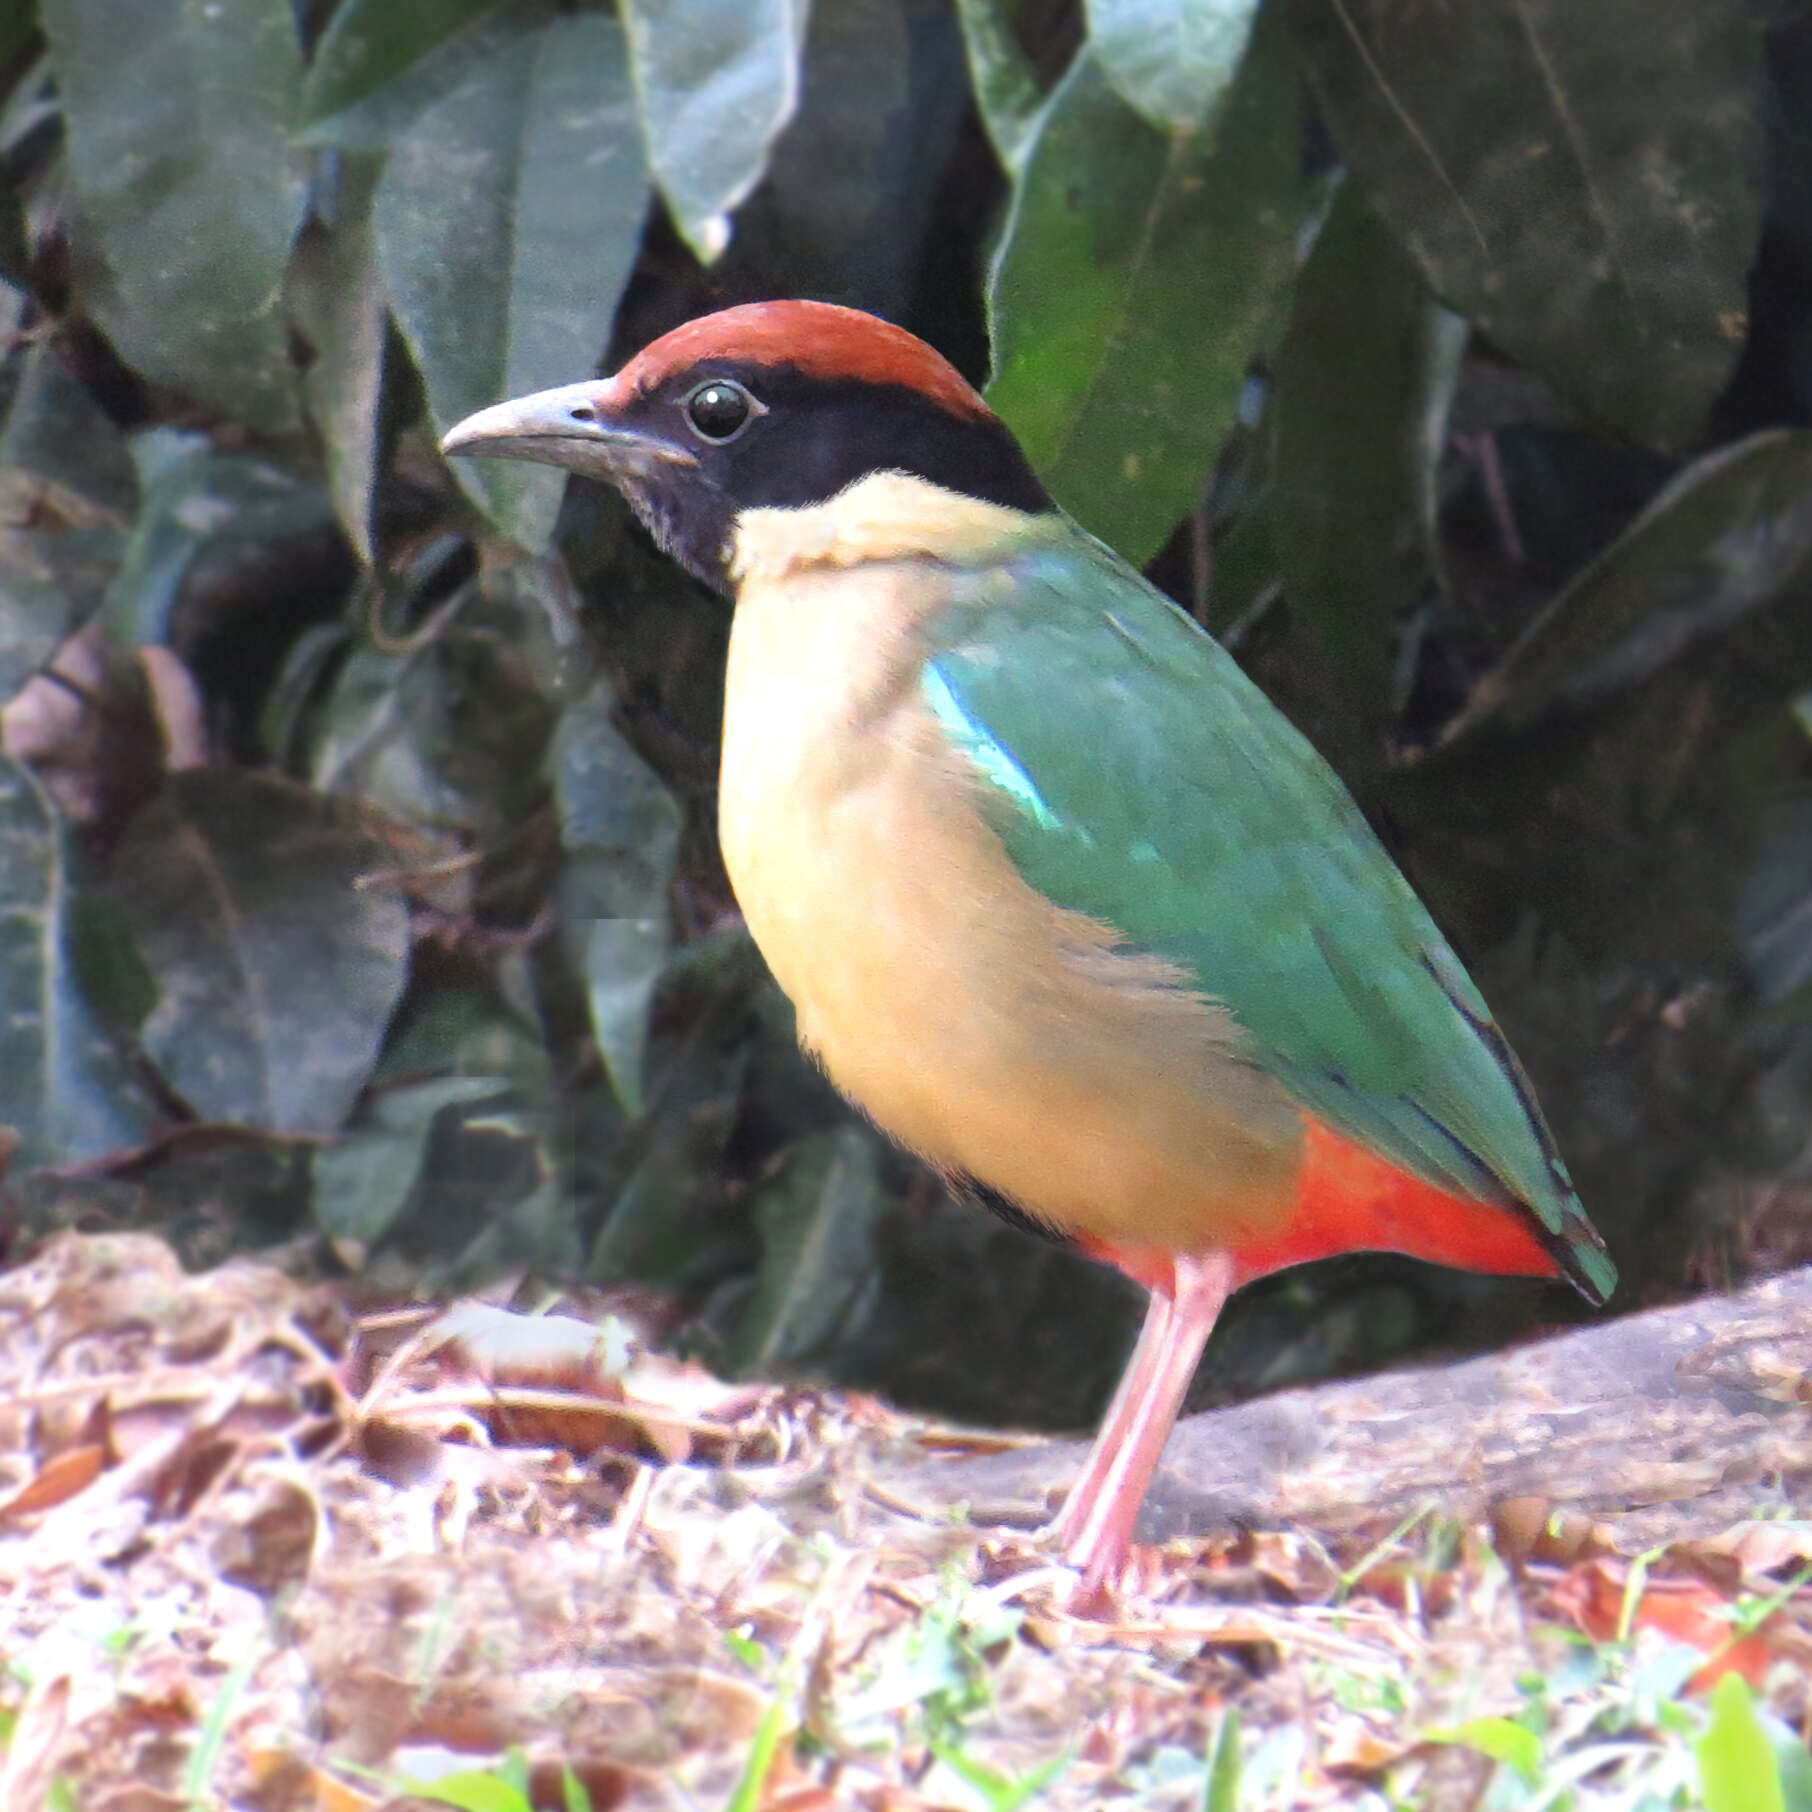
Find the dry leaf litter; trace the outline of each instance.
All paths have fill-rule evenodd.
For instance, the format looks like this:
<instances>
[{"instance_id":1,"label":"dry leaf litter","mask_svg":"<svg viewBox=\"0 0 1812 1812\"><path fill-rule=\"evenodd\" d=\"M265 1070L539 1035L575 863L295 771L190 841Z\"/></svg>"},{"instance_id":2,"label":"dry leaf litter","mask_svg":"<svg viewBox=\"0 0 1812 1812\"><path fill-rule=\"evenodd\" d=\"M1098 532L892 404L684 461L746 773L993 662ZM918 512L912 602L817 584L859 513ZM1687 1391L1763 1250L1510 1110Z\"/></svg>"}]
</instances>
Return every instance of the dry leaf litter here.
<instances>
[{"instance_id":1,"label":"dry leaf litter","mask_svg":"<svg viewBox=\"0 0 1812 1812\"><path fill-rule=\"evenodd\" d=\"M0 1808L146 1812L224 1805L256 1812L346 1812L427 1804L410 1785L520 1757L533 1806L643 1809L924 1812L1018 1805L1181 1812L1204 1804L1204 1757L1231 1706L1245 1734L1241 1810L1382 1805L1476 1806L1495 1764L1426 1733L1518 1707L1518 1678L1563 1664L1573 1628L1603 1641L1635 1605L1635 1637L1699 1643L1708 1679L1735 1667L1803 1721L1804 1594L1738 1647L1718 1609L1743 1584L1766 1588L1809 1549L1803 1524L1749 1525L1679 1578L1630 1595L1627 1564L1582 1545L1554 1556L1559 1524L1439 1533L1435 1517L1364 1554L1333 1555L1299 1534L1229 1536L1151 1550L1109 1604L1077 1605L1073 1577L1027 1533L973 1528L881 1484L905 1462L990 1444L854 1395L724 1382L649 1347L598 1302L527 1318L481 1303L356 1314L346 1293L246 1261L189 1277L155 1238L62 1234L0 1280L0 1712L12 1721L0 1768Z\"/></svg>"}]
</instances>

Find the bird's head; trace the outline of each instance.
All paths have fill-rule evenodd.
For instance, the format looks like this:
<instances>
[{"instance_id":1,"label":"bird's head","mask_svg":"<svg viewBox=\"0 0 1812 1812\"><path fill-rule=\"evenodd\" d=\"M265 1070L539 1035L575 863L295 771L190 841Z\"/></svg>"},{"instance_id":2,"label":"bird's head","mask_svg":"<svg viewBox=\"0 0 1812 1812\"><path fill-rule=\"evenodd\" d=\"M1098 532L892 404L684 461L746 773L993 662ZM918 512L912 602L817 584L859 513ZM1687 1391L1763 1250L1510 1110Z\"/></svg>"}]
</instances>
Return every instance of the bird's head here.
<instances>
[{"instance_id":1,"label":"bird's head","mask_svg":"<svg viewBox=\"0 0 1812 1812\"><path fill-rule=\"evenodd\" d=\"M752 509L800 509L822 503L875 472L901 472L973 499L1037 513L1054 507L1016 443L976 392L940 354L904 330L856 310L806 300L741 306L689 322L655 341L614 375L531 394L482 410L456 425L442 441L446 453L519 458L558 466L617 485L663 548L713 588L730 593L729 557L738 517Z\"/></svg>"}]
</instances>

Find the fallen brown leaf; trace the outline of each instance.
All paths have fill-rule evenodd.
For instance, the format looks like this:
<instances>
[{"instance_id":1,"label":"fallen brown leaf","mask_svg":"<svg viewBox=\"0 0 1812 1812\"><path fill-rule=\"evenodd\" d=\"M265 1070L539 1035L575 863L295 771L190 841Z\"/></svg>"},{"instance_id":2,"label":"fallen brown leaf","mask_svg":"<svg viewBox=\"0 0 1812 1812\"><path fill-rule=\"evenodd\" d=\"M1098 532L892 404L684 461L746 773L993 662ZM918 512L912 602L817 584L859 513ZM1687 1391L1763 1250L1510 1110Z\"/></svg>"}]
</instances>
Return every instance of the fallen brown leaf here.
<instances>
[{"instance_id":1,"label":"fallen brown leaf","mask_svg":"<svg viewBox=\"0 0 1812 1812\"><path fill-rule=\"evenodd\" d=\"M60 1452L45 1463L25 1486L0 1505L0 1520L16 1519L43 1512L68 1500L87 1488L106 1468L108 1461L107 1449L99 1445L87 1445Z\"/></svg>"},{"instance_id":2,"label":"fallen brown leaf","mask_svg":"<svg viewBox=\"0 0 1812 1812\"><path fill-rule=\"evenodd\" d=\"M1751 1633L1739 1634L1731 1617L1732 1603L1728 1594L1699 1579L1656 1578L1652 1575L1641 1583L1640 1595L1629 1618L1631 1629L1651 1628L1710 1657L1690 1679L1689 1689L1707 1693L1725 1673L1738 1673L1753 1687L1761 1687L1773 1657L1772 1643L1783 1624L1777 1612ZM1587 1635L1600 1642L1615 1638L1622 1624L1629 1588L1629 1569L1618 1562L1594 1561L1574 1567L1553 1584L1550 1595L1554 1605L1573 1618Z\"/></svg>"}]
</instances>

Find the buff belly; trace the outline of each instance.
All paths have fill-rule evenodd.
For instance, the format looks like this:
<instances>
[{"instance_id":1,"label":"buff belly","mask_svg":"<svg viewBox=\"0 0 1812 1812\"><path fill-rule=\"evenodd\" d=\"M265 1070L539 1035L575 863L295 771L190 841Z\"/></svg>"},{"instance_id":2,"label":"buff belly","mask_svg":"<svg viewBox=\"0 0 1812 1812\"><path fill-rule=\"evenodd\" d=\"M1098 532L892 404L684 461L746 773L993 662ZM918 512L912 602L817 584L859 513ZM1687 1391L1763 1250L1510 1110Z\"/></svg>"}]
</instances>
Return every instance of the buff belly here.
<instances>
[{"instance_id":1,"label":"buff belly","mask_svg":"<svg viewBox=\"0 0 1812 1812\"><path fill-rule=\"evenodd\" d=\"M975 1177L1058 1229L1117 1245L1197 1250L1260 1238L1287 1223L1295 1207L1303 1122L1282 1088L1245 1054L1238 1029L1166 964L1120 948L1108 927L1056 907L1022 882L981 813L974 778L919 698L920 637L942 594L935 564L900 560L850 571L824 566L746 582L740 595L728 673L719 827L727 866L752 935L797 1010L800 1038L842 1090L890 1134L943 1170Z\"/></svg>"}]
</instances>

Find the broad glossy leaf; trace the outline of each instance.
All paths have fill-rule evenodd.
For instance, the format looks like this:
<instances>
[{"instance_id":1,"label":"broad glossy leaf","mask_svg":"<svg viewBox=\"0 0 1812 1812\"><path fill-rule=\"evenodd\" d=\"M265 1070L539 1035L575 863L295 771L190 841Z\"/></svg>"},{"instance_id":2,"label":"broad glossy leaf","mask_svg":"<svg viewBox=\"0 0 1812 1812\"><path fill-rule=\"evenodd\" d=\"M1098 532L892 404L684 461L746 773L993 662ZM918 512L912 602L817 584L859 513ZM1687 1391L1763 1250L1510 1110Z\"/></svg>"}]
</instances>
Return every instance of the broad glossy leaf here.
<instances>
[{"instance_id":1,"label":"broad glossy leaf","mask_svg":"<svg viewBox=\"0 0 1812 1812\"><path fill-rule=\"evenodd\" d=\"M795 294L833 296L851 305L890 309L917 284L927 233L940 231L936 203L967 101L958 83L915 76L914 60L931 61L924 27L916 48L903 0L842 0L813 12L804 50L801 97L795 115L774 145L763 182L737 218L750 261L784 259L787 284ZM944 72L955 75L953 55Z\"/></svg>"},{"instance_id":2,"label":"broad glossy leaf","mask_svg":"<svg viewBox=\"0 0 1812 1812\"><path fill-rule=\"evenodd\" d=\"M556 722L557 650L550 649L536 567L526 565L490 571L447 604L448 616L401 654L362 645L345 658L323 708L307 770L320 790L372 805L394 818L430 829L464 829L487 841L513 834L546 797L543 759Z\"/></svg>"},{"instance_id":3,"label":"broad glossy leaf","mask_svg":"<svg viewBox=\"0 0 1812 1812\"><path fill-rule=\"evenodd\" d=\"M612 693L600 684L566 711L555 739L552 755L555 798L567 862L559 893L562 926L586 979L594 1038L619 1100L631 1113L641 1111L648 1007L670 947L669 893L677 851L681 812L671 795L611 722Z\"/></svg>"},{"instance_id":4,"label":"broad glossy leaf","mask_svg":"<svg viewBox=\"0 0 1812 1812\"><path fill-rule=\"evenodd\" d=\"M1812 565L1812 432L1772 429L1708 455L1683 471L1621 536L1547 606L1447 733L1449 742L1487 726L1515 732L1551 711L1577 706L1636 685L1702 637L1722 632L1800 583Z\"/></svg>"},{"instance_id":5,"label":"broad glossy leaf","mask_svg":"<svg viewBox=\"0 0 1812 1812\"><path fill-rule=\"evenodd\" d=\"M121 638L136 644L158 644L168 639L171 617L194 563L227 540L279 541L307 535L333 518L330 502L321 486L304 482L279 465L245 454L218 452L204 436L159 427L137 434L130 444L142 501L108 598L112 621Z\"/></svg>"},{"instance_id":6,"label":"broad glossy leaf","mask_svg":"<svg viewBox=\"0 0 1812 1812\"><path fill-rule=\"evenodd\" d=\"M14 527L0 522L0 706L10 699L80 625L101 609L118 568L125 537L112 527L69 529Z\"/></svg>"},{"instance_id":7,"label":"broad glossy leaf","mask_svg":"<svg viewBox=\"0 0 1812 1812\"><path fill-rule=\"evenodd\" d=\"M1756 854L1755 861L1737 902L1734 929L1746 966L1763 1001L1773 1006L1812 983L1812 801L1790 800L1779 806Z\"/></svg>"},{"instance_id":8,"label":"broad glossy leaf","mask_svg":"<svg viewBox=\"0 0 1812 1812\"><path fill-rule=\"evenodd\" d=\"M76 292L127 362L149 377L263 429L284 429L296 420L295 389L280 301L283 271L304 210L304 187L289 138L300 90L302 64L291 0L240 0L216 5L184 0L43 0L42 13L68 129L68 160L75 193Z\"/></svg>"},{"instance_id":9,"label":"broad glossy leaf","mask_svg":"<svg viewBox=\"0 0 1812 1812\"><path fill-rule=\"evenodd\" d=\"M1394 716L1400 621L1436 568L1435 483L1448 406L1467 336L1465 323L1435 302L1355 184L1347 183L1338 196L1296 284L1289 326L1278 353L1266 419L1272 439L1266 504L1291 613L1312 626L1341 676L1340 695L1377 749Z\"/></svg>"},{"instance_id":10,"label":"broad glossy leaf","mask_svg":"<svg viewBox=\"0 0 1812 1812\"><path fill-rule=\"evenodd\" d=\"M291 1135L339 1131L371 1070L407 972L408 916L398 894L380 881L396 860L345 808L290 783L250 772L201 770L171 776L158 798L135 819L111 866L109 889L130 922L159 996L141 1031L144 1046L171 1085L203 1118Z\"/></svg>"},{"instance_id":11,"label":"broad glossy leaf","mask_svg":"<svg viewBox=\"0 0 1812 1812\"><path fill-rule=\"evenodd\" d=\"M725 1349L725 1363L735 1375L775 1376L811 1360L831 1344L876 1278L875 1226L888 1205L876 1164L876 1135L865 1126L851 1124L801 1140L789 1153L780 1171L753 1194L750 1202L762 1251L753 1289L741 1308Z\"/></svg>"},{"instance_id":12,"label":"broad glossy leaf","mask_svg":"<svg viewBox=\"0 0 1812 1812\"><path fill-rule=\"evenodd\" d=\"M429 1121L418 1180L382 1243L414 1267L431 1260L421 1287L439 1295L475 1288L506 1270L528 1266L566 1270L577 1262L574 1216L558 1154L559 1114L545 1102L530 1100L507 1088L494 1087L490 1093L468 1100L449 1099Z\"/></svg>"},{"instance_id":13,"label":"broad glossy leaf","mask_svg":"<svg viewBox=\"0 0 1812 1812\"><path fill-rule=\"evenodd\" d=\"M0 166L0 273L19 285L24 285L30 277L31 257L24 197L11 177Z\"/></svg>"},{"instance_id":14,"label":"broad glossy leaf","mask_svg":"<svg viewBox=\"0 0 1812 1812\"><path fill-rule=\"evenodd\" d=\"M620 1177L587 1261L587 1277L603 1283L629 1278L680 1288L746 1268L749 1242L740 1216L731 1216L725 1200L726 1150L741 1108L744 1086L758 1048L765 1010L779 995L745 932L705 938L674 952L662 998L661 1031L650 1057L647 1109L625 1132L619 1163Z\"/></svg>"},{"instance_id":15,"label":"broad glossy leaf","mask_svg":"<svg viewBox=\"0 0 1812 1812\"><path fill-rule=\"evenodd\" d=\"M475 984L455 984L437 978L404 1002L373 1077L373 1087L395 1087L446 1076L477 1076L498 1079L498 1087L512 1087L530 1096L546 1095L549 1083L549 1060L541 1028L507 1004L498 992Z\"/></svg>"},{"instance_id":16,"label":"broad glossy leaf","mask_svg":"<svg viewBox=\"0 0 1812 1812\"><path fill-rule=\"evenodd\" d=\"M8 67L26 49L38 27L39 0L5 0L0 6L0 69Z\"/></svg>"},{"instance_id":17,"label":"broad glossy leaf","mask_svg":"<svg viewBox=\"0 0 1812 1812\"><path fill-rule=\"evenodd\" d=\"M637 250L648 193L620 29L602 14L563 17L511 45L414 120L395 145L378 188L374 219L378 254L397 317L423 379L433 420L442 432L465 414L506 396L578 380L595 369ZM525 547L539 548L550 534L564 480L558 472L511 462L455 460L458 481L498 525Z\"/></svg>"},{"instance_id":18,"label":"broad glossy leaf","mask_svg":"<svg viewBox=\"0 0 1812 1812\"><path fill-rule=\"evenodd\" d=\"M378 453L378 418L383 389L383 360L388 301L377 265L371 227L371 206L380 163L369 155L342 153L332 183L330 218L305 230L291 268L290 301L301 330L313 346L314 357L303 373L304 398L325 450L328 487L339 520L362 560L372 560L371 512Z\"/></svg>"},{"instance_id":19,"label":"broad glossy leaf","mask_svg":"<svg viewBox=\"0 0 1812 1812\"><path fill-rule=\"evenodd\" d=\"M1771 1185L1801 1150L1812 1111L1812 1049L1791 1023L1804 998L1761 1007L1755 985L1786 981L1793 952L1780 946L1781 967L1769 970L1740 939L1762 927L1747 911L1786 902L1762 867L1785 808L1804 793L1805 744L1790 703L1812 680L1801 587L1792 585L1733 626L1621 691L1593 697L1587 708L1534 720L1518 736L1471 735L1390 776L1387 810L1412 880L1458 947L1534 1081L1583 1197L1638 1287L1678 1273L1679 1253L1713 1237L1710 1216L1737 1172Z\"/></svg>"},{"instance_id":20,"label":"broad glossy leaf","mask_svg":"<svg viewBox=\"0 0 1812 1812\"><path fill-rule=\"evenodd\" d=\"M130 521L137 504L137 478L126 438L60 356L52 341L31 345L21 363L17 387L0 438L0 491L14 520L40 520L46 512L75 528Z\"/></svg>"},{"instance_id":21,"label":"broad glossy leaf","mask_svg":"<svg viewBox=\"0 0 1812 1812\"><path fill-rule=\"evenodd\" d=\"M1477 0L1439 22L1384 0L1287 0L1291 27L1342 153L1439 295L1596 420L1655 447L1684 448L1699 434L1745 337L1748 273L1759 233L1759 25L1745 0L1600 0L1585 6L1546 0Z\"/></svg>"},{"instance_id":22,"label":"broad glossy leaf","mask_svg":"<svg viewBox=\"0 0 1812 1812\"><path fill-rule=\"evenodd\" d=\"M311 123L335 114L396 83L479 15L498 9L500 0L344 0L330 19L315 50L302 95L300 116Z\"/></svg>"},{"instance_id":23,"label":"broad glossy leaf","mask_svg":"<svg viewBox=\"0 0 1812 1812\"><path fill-rule=\"evenodd\" d=\"M1086 0L1090 47L1114 89L1160 131L1197 131L1209 123L1245 52L1257 9L1257 0Z\"/></svg>"},{"instance_id":24,"label":"broad glossy leaf","mask_svg":"<svg viewBox=\"0 0 1812 1812\"><path fill-rule=\"evenodd\" d=\"M593 1035L610 1081L625 1112L638 1113L644 1105L642 1066L646 1043L649 1006L670 946L670 928L664 916L592 917L576 927L582 939L582 958Z\"/></svg>"},{"instance_id":25,"label":"broad glossy leaf","mask_svg":"<svg viewBox=\"0 0 1812 1812\"><path fill-rule=\"evenodd\" d=\"M1036 124L1043 99L1034 69L1016 40L1005 0L956 0L963 31L972 87L986 129L1004 169L1016 171L1027 141Z\"/></svg>"},{"instance_id":26,"label":"broad glossy leaf","mask_svg":"<svg viewBox=\"0 0 1812 1812\"><path fill-rule=\"evenodd\" d=\"M1235 412L1253 347L1293 267L1293 236L1302 216L1295 78L1277 30L1261 28L1211 130L1160 134L1116 95L1086 48L1050 97L1024 156L989 289L997 371L987 398L1019 438L1060 504L1136 563L1149 559L1192 506Z\"/></svg>"},{"instance_id":27,"label":"broad glossy leaf","mask_svg":"<svg viewBox=\"0 0 1812 1812\"><path fill-rule=\"evenodd\" d=\"M348 20L348 30L362 32L365 24L376 24L376 34L334 48L334 69L316 84L331 31L324 38L303 94L304 124L298 135L301 143L383 154L416 116L474 78L485 66L558 16L557 0L495 0L472 9L459 2L442 13L431 0L392 30L392 0L370 0L366 5L341 10L335 21L352 13L361 15L358 25ZM336 112L319 111L329 100L339 103Z\"/></svg>"},{"instance_id":28,"label":"broad glossy leaf","mask_svg":"<svg viewBox=\"0 0 1812 1812\"><path fill-rule=\"evenodd\" d=\"M313 1161L313 1203L316 1222L328 1238L370 1247L387 1233L406 1207L421 1178L428 1143L438 1118L447 1108L508 1094L509 1083L494 1077L461 1074L377 1092L355 1128L338 1141L317 1151Z\"/></svg>"},{"instance_id":29,"label":"broad glossy leaf","mask_svg":"<svg viewBox=\"0 0 1812 1812\"><path fill-rule=\"evenodd\" d=\"M0 755L0 1003L0 1076L6 1079L0 1122L17 1130L23 1143L17 1165L77 1162L142 1142L154 1121L149 1105L83 994L71 955L72 893L63 826L28 770Z\"/></svg>"},{"instance_id":30,"label":"broad glossy leaf","mask_svg":"<svg viewBox=\"0 0 1812 1812\"><path fill-rule=\"evenodd\" d=\"M729 244L731 212L748 196L765 171L772 145L797 108L809 0L622 0L648 160L679 230L703 261L710 262Z\"/></svg>"}]
</instances>

